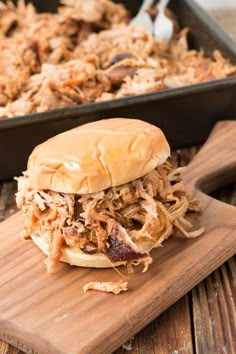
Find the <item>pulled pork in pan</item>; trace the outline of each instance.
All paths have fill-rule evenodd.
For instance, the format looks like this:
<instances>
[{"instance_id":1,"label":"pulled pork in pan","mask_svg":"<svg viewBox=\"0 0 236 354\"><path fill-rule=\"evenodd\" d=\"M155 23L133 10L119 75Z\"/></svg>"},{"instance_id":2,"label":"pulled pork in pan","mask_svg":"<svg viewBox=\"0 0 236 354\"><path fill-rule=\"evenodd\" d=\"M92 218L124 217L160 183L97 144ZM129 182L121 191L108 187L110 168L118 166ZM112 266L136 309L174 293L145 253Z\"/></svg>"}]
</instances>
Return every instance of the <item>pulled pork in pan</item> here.
<instances>
[{"instance_id":1,"label":"pulled pork in pan","mask_svg":"<svg viewBox=\"0 0 236 354\"><path fill-rule=\"evenodd\" d=\"M167 14L174 23L175 30L172 40L167 44L157 40L153 36L146 33L143 27L129 26L130 15L122 4L117 4L109 0L62 0L61 4L56 13L38 13L32 4L26 4L23 0L19 0L16 7L10 0L5 4L0 1L0 119L10 117L40 112L92 102L102 101L151 92L164 89L180 87L224 78L236 74L236 67L223 57L219 51L215 50L210 57L206 57L203 51L199 51L189 48L187 38L188 28L180 30L175 16L168 10ZM154 17L158 11L155 5L150 11Z\"/></svg>"},{"instance_id":2,"label":"pulled pork in pan","mask_svg":"<svg viewBox=\"0 0 236 354\"><path fill-rule=\"evenodd\" d=\"M112 262L123 261L129 265L143 263L145 272L152 259L149 252L153 247L158 247L177 229L187 238L197 237L203 233L203 228L191 232L192 225L184 218L187 211L198 211L197 203L187 194L180 176L181 168L174 169L168 161L164 164L142 177L125 184L107 189L97 193L81 195L60 193L48 190L34 190L30 188L27 175L18 178L18 191L16 200L18 207L25 213L25 229L23 237L28 238L32 235L44 238L49 244L48 272L54 271L61 257L63 247L75 247L86 253L93 254L97 252L103 252Z\"/></svg>"}]
</instances>

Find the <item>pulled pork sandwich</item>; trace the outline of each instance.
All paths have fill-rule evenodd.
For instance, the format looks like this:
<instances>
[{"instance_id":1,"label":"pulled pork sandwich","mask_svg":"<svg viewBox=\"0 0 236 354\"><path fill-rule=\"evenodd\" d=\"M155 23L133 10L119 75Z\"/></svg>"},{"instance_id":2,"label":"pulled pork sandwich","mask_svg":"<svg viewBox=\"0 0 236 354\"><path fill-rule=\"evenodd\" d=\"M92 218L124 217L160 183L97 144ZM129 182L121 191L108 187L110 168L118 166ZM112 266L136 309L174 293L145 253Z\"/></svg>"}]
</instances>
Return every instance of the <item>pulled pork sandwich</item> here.
<instances>
[{"instance_id":1,"label":"pulled pork sandwich","mask_svg":"<svg viewBox=\"0 0 236 354\"><path fill-rule=\"evenodd\" d=\"M174 169L167 160L170 154L170 148L163 133L159 128L141 120L120 118L113 118L86 124L53 137L35 148L29 158L27 171L18 179L18 192L16 196L17 205L23 211L25 219L23 238L31 238L47 256L47 269L50 274L54 271L59 261L67 262L72 265L103 268L126 264L132 270L132 265L143 263L145 271L152 260L149 251L158 246L177 229L188 238L200 235L204 230L189 231L192 226L184 217L187 211L197 211L197 205L186 192L185 187L180 177L180 168Z\"/></svg>"}]
</instances>

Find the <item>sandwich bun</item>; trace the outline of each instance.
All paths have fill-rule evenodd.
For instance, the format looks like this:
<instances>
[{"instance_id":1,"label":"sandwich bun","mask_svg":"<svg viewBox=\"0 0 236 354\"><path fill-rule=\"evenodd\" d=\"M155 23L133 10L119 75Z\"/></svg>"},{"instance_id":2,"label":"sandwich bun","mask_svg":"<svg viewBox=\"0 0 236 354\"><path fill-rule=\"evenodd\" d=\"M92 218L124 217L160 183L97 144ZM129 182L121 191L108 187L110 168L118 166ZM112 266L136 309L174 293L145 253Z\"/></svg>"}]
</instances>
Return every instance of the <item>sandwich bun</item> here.
<instances>
[{"instance_id":1,"label":"sandwich bun","mask_svg":"<svg viewBox=\"0 0 236 354\"><path fill-rule=\"evenodd\" d=\"M41 144L34 149L29 158L27 172L30 188L34 190L50 190L55 192L76 194L80 195L99 192L108 188L121 185L141 177L148 173L166 161L170 154L170 148L164 134L159 128L141 120L124 118L113 118L86 124L58 135ZM63 246L60 261L73 265L83 267L106 268L127 264L127 261L121 261L111 262L105 254L99 253L88 254L75 247ZM33 241L48 257L49 253L49 244L47 240L39 236L30 235ZM145 257L152 248L148 245L144 246L141 255Z\"/></svg>"},{"instance_id":2,"label":"sandwich bun","mask_svg":"<svg viewBox=\"0 0 236 354\"><path fill-rule=\"evenodd\" d=\"M62 255L60 261L67 263L74 266L84 267L101 268L109 268L127 264L127 262L117 262L113 263L102 253L88 254L83 252L79 249L75 247L71 247L65 246L62 251ZM41 250L44 254L48 256L49 252L49 244L42 237L30 235L33 241Z\"/></svg>"},{"instance_id":3,"label":"sandwich bun","mask_svg":"<svg viewBox=\"0 0 236 354\"><path fill-rule=\"evenodd\" d=\"M98 121L86 124L65 132L54 137L41 144L35 148L29 158L27 171L29 178L29 182L32 189L51 190L56 192L78 194L84 194L93 193L126 183L143 176L166 161L170 154L170 148L166 139L163 133L159 128L141 120L122 118L112 118Z\"/></svg>"}]
</instances>

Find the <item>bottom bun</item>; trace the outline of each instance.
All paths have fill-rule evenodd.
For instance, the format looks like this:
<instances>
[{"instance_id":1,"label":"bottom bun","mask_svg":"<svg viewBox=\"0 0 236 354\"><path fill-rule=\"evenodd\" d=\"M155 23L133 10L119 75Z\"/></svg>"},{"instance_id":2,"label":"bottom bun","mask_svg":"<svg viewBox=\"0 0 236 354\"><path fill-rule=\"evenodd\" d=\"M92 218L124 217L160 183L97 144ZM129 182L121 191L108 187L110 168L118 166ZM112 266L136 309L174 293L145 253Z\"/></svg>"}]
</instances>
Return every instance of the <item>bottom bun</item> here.
<instances>
[{"instance_id":1,"label":"bottom bun","mask_svg":"<svg viewBox=\"0 0 236 354\"><path fill-rule=\"evenodd\" d=\"M83 267L102 268L108 268L115 267L126 264L126 262L118 262L112 263L104 254L100 253L91 254L87 254L83 252L77 248L73 247L67 247L63 247L62 256L60 261L67 263L71 265ZM48 256L49 244L45 240L38 236L30 236L35 244Z\"/></svg>"}]
</instances>

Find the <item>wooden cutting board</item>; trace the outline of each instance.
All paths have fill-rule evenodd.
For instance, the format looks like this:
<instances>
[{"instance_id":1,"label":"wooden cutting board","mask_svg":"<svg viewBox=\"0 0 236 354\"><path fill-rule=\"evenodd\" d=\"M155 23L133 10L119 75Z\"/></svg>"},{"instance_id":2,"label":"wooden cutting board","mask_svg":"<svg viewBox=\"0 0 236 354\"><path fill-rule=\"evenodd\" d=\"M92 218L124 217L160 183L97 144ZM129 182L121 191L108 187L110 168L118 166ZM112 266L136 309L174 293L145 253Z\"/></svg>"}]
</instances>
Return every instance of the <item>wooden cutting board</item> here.
<instances>
[{"instance_id":1,"label":"wooden cutting board","mask_svg":"<svg viewBox=\"0 0 236 354\"><path fill-rule=\"evenodd\" d=\"M76 268L61 264L57 273L53 275L47 275L43 261L45 257L31 241L23 241L18 237L22 227L22 214L18 213L1 224L0 229L0 338L28 353L58 354L91 353L110 353L145 326L236 252L236 208L213 199L198 190L208 192L235 179L236 171L236 122L230 121L218 123L207 142L187 168L185 178L189 189L193 191L201 203L203 213L197 222L207 228L204 236L191 240L175 236L164 243L164 247L154 250L152 254L154 261L147 273L142 273L138 270L132 275L127 275L125 268L119 268L123 277L113 269L103 270ZM118 296L92 291L83 294L82 286L89 281L116 281L121 279L128 281L129 291Z\"/></svg>"}]
</instances>

